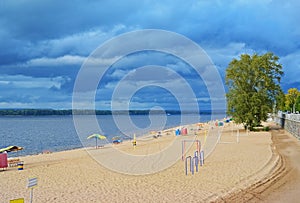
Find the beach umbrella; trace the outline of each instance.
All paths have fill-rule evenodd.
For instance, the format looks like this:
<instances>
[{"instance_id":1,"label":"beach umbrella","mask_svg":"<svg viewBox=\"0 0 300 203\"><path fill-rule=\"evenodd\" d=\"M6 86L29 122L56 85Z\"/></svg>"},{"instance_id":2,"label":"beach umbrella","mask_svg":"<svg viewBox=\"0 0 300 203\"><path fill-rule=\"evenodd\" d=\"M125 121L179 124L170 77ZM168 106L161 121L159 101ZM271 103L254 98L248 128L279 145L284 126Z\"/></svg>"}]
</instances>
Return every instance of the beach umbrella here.
<instances>
[{"instance_id":1,"label":"beach umbrella","mask_svg":"<svg viewBox=\"0 0 300 203\"><path fill-rule=\"evenodd\" d=\"M18 151L23 149L23 147L15 146L8 146L8 147L0 149L0 153L2 153L6 151L7 152Z\"/></svg>"},{"instance_id":2,"label":"beach umbrella","mask_svg":"<svg viewBox=\"0 0 300 203\"><path fill-rule=\"evenodd\" d=\"M98 139L103 140L107 139L106 138L106 136L98 134L93 134L89 136L88 135L87 139L95 138L96 142L96 149L97 147L97 141Z\"/></svg>"}]
</instances>

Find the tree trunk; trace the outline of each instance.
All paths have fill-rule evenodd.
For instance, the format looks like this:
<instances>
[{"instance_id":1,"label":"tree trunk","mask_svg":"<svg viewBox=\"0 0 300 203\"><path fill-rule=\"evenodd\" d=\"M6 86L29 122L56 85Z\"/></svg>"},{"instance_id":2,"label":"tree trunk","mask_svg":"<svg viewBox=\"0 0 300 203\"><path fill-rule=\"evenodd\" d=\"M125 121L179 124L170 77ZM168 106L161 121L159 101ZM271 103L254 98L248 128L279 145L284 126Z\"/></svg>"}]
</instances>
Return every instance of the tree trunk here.
<instances>
[{"instance_id":1,"label":"tree trunk","mask_svg":"<svg viewBox=\"0 0 300 203\"><path fill-rule=\"evenodd\" d=\"M293 106L293 113L295 113L295 109L296 103L294 103Z\"/></svg>"}]
</instances>

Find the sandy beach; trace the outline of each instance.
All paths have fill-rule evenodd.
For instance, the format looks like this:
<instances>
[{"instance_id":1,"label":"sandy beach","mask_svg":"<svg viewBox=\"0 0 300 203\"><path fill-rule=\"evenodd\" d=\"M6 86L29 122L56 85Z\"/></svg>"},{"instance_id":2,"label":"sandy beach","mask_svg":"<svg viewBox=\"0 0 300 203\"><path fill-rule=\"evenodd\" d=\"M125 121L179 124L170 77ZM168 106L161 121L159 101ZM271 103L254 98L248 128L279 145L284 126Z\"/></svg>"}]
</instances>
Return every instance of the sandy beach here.
<instances>
[{"instance_id":1,"label":"sandy beach","mask_svg":"<svg viewBox=\"0 0 300 203\"><path fill-rule=\"evenodd\" d=\"M199 167L199 172L185 174L185 165L181 158L181 146L182 140L194 137L205 143L205 127L199 131L195 124L188 127L189 135L175 136L172 130L162 133L162 136L156 139L150 136L137 139L137 147L133 147L131 142L125 142L114 147L107 147L96 149L80 149L32 156L20 157L24 164L24 170L19 170L15 167L10 167L4 171L0 171L0 202L8 202L13 199L24 198L26 203L30 200L30 191L27 187L28 178L38 177L38 184L34 189L34 195L33 202L179 202L282 202L278 200L288 200L288 202L296 202L299 185L299 165L293 165L300 152L299 141L271 123L271 132L252 132L248 134L239 126L229 123L222 127L222 135L214 150L206 157L204 166ZM185 156L193 154L195 148L193 144ZM115 152L126 155L115 156ZM125 157L134 157L134 160L129 160ZM173 155L167 157L163 152ZM148 172L153 169L153 173Z\"/></svg>"}]
</instances>

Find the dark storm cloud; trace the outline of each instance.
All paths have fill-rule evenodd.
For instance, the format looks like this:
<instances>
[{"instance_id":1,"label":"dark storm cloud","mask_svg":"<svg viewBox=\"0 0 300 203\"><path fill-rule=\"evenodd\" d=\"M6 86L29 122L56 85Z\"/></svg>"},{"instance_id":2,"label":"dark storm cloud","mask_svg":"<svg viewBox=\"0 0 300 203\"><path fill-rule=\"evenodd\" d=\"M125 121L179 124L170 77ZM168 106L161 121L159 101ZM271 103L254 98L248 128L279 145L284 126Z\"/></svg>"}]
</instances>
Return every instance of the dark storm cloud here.
<instances>
[{"instance_id":1,"label":"dark storm cloud","mask_svg":"<svg viewBox=\"0 0 300 203\"><path fill-rule=\"evenodd\" d=\"M32 102L32 106L47 106L47 98L49 98L49 105L56 106L70 106L72 89L78 72L86 57L102 43L118 35L132 30L153 28L158 29L165 29L182 34L193 40L205 49L216 65L223 78L228 63L242 53L264 53L270 50L280 57L286 74L283 79L283 85L285 90L294 85L299 86L300 65L299 61L300 37L299 16L300 4L297 0L286 1L272 0L250 1L242 0L218 1L193 0L189 1L169 0L163 2L130 0L124 1L100 0L102 1L90 0L86 1L74 0L59 1L55 0L2 0L0 4L0 73L1 79L0 84L7 84L5 78L9 78L12 85L19 79L24 80L30 79L35 85L31 91L23 86L5 85L6 92L14 92L21 96L13 98L6 94L2 95L0 101L5 106L22 104L25 99L28 105ZM167 55L163 57L162 62L157 58L140 55L138 60L134 61L135 65L128 66L129 58L124 59L118 69L113 69L107 74L105 92L112 92L115 83L127 73L130 68L152 64L152 60L156 62L155 65L165 65L181 74L190 81L191 86L195 87L199 85L187 65L179 61L170 60L168 64L163 64L169 60ZM196 96L206 98L205 85L201 84ZM62 78L55 86L48 86L53 78ZM140 102L149 95L145 95L135 100ZM146 75L140 75L140 79L147 79ZM62 103L50 103L56 99ZM52 98L48 97L50 91ZM204 75L208 70L203 70Z\"/></svg>"}]
</instances>

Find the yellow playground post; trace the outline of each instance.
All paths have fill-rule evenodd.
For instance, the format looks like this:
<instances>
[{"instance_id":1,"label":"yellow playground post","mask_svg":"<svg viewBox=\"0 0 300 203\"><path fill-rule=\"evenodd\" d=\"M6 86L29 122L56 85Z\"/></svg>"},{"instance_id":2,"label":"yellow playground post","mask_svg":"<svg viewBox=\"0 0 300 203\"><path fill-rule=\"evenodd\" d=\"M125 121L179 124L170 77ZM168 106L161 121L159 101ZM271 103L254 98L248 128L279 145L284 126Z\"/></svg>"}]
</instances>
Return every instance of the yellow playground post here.
<instances>
[{"instance_id":1,"label":"yellow playground post","mask_svg":"<svg viewBox=\"0 0 300 203\"><path fill-rule=\"evenodd\" d=\"M136 135L134 133L133 142L132 141L133 145L133 146L135 150L136 144Z\"/></svg>"}]
</instances>

